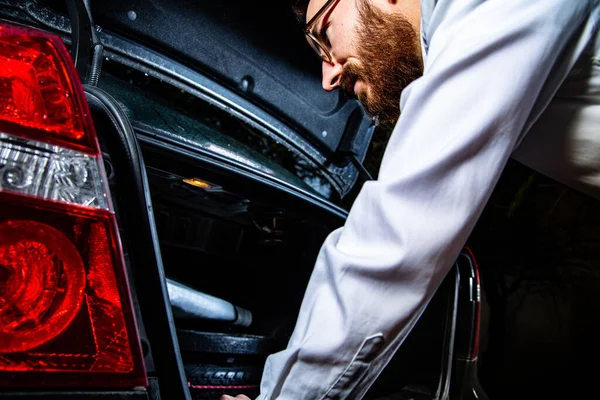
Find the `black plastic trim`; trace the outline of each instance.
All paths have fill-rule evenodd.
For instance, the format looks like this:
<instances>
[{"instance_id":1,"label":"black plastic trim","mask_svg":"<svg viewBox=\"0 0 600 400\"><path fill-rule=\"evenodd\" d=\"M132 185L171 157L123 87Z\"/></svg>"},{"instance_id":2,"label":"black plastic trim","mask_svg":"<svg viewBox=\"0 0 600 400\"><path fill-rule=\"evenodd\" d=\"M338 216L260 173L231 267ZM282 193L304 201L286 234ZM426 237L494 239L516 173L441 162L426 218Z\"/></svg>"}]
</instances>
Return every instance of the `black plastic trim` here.
<instances>
[{"instance_id":1,"label":"black plastic trim","mask_svg":"<svg viewBox=\"0 0 600 400\"><path fill-rule=\"evenodd\" d=\"M131 268L137 290L137 295L144 324L150 345L163 399L191 399L188 389L174 326L174 321L167 293L166 279L162 262L143 157L129 120L113 98L102 90L95 87L85 86L85 90L89 104L104 108L106 113L110 116L117 129L99 132L111 157L116 174L117 185L120 189L121 209L127 226L132 228L129 238L131 254L133 261Z\"/></svg>"}]
</instances>

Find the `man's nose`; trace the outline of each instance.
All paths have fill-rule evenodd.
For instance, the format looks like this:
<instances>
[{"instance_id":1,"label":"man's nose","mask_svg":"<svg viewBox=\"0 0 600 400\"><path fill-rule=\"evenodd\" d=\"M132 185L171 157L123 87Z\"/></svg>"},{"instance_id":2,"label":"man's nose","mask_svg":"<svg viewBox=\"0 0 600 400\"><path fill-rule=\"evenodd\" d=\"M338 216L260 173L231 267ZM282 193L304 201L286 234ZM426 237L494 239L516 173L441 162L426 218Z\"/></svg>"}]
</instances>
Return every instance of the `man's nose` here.
<instances>
[{"instance_id":1,"label":"man's nose","mask_svg":"<svg viewBox=\"0 0 600 400\"><path fill-rule=\"evenodd\" d=\"M331 91L338 87L343 69L343 65L335 61L331 63L324 61L322 63L322 85L323 89L327 91Z\"/></svg>"}]
</instances>

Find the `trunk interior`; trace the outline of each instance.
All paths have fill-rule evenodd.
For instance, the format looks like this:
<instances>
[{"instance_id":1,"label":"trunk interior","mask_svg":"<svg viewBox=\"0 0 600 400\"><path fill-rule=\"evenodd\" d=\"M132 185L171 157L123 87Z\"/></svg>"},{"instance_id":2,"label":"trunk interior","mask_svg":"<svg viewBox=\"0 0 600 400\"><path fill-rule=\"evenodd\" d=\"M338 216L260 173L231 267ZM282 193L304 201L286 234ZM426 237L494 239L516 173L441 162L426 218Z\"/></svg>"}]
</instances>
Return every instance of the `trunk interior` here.
<instances>
[{"instance_id":1,"label":"trunk interior","mask_svg":"<svg viewBox=\"0 0 600 400\"><path fill-rule=\"evenodd\" d=\"M244 184L236 185L235 180L245 177L224 177L229 171L223 171L223 180L218 177L222 174L196 169L182 164L182 158L177 159L178 168L171 167L169 172L152 166L158 164L166 169L170 163L169 156L156 154L147 147L148 173L161 251L167 276L191 286L199 291L224 299L253 313L253 324L245 330L249 333L267 335L280 330L283 321L293 319L298 309L319 248L328 233L344 221L339 215L331 214L315 206L265 187L261 194L259 183L254 184L251 196L243 192ZM192 176L214 184L218 189L209 191L183 183L182 179ZM187 175L180 175L172 171L180 168L187 171ZM198 322L201 328L210 321Z\"/></svg>"},{"instance_id":2,"label":"trunk interior","mask_svg":"<svg viewBox=\"0 0 600 400\"><path fill-rule=\"evenodd\" d=\"M182 177L175 171L182 167L189 175L198 176L225 189L233 186L224 182L248 179L228 171L182 165L183 158L179 157L177 165L158 149L145 145L144 149L163 260L167 275L200 291L229 301L252 312L254 322L247 328L215 321L180 319L176 320L183 358L195 398L212 398L218 385L244 384L249 395L256 394L264 361L269 354L284 348L293 329L302 298L319 249L327 234L344 222L339 216L272 189L254 192L252 197L243 194L242 183L231 192L212 198L178 183ZM405 343L368 394L367 399L384 399L386 395L404 390L417 395L434 396L440 381L448 320L451 306L450 297L454 283L448 278Z\"/></svg>"},{"instance_id":3,"label":"trunk interior","mask_svg":"<svg viewBox=\"0 0 600 400\"><path fill-rule=\"evenodd\" d=\"M232 115L194 102L193 113L173 110L175 104L189 104L187 100L155 98L156 86L138 73L120 73L118 80L110 81L110 63L100 83L121 105L130 119L143 153L162 259L166 276L205 294L227 301L252 313L252 322L248 327L202 318L176 318L175 323L189 385L195 398L216 398L224 391L233 394L242 391L250 395L257 394L264 361L268 355L285 348L293 329L301 302L320 247L329 233L344 224L346 212L319 196L299 176L290 178L293 167L279 168L263 161L275 174L267 174L281 179L275 181L256 168L249 168L214 154L209 145L197 144L200 134L214 143L224 143L224 138L230 138L227 147L235 150L233 138L247 144L253 142L252 152L245 147L234 154L247 164L249 159L260 161L266 146L248 133L247 127L239 131L241 122L231 123ZM404 390L412 394L433 397L439 389L447 353L448 320L452 307L453 282L450 278L442 287L407 340L368 395L368 399L383 399L385 395ZM277 159L282 166L296 162L288 153L267 153L272 159ZM304 171L309 181L315 172Z\"/></svg>"}]
</instances>

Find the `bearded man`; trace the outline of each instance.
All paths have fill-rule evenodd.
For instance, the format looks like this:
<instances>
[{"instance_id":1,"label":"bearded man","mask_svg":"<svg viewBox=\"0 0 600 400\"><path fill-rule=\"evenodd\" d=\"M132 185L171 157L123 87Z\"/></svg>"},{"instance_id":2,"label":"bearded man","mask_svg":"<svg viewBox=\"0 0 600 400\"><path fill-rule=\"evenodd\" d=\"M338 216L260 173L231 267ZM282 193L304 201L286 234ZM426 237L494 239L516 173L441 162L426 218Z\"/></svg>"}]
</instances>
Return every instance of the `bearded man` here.
<instances>
[{"instance_id":1,"label":"bearded man","mask_svg":"<svg viewBox=\"0 0 600 400\"><path fill-rule=\"evenodd\" d=\"M365 183L351 210L344 226L330 234L320 251L288 348L267 358L259 399L275 400L360 399L407 336L452 265L473 228L510 157L558 181L600 199L600 8L598 0L314 0L297 2L296 9L306 22L305 38L321 58L324 90L338 89L358 98L369 115L381 123L396 123L383 158L378 179Z\"/></svg>"}]
</instances>

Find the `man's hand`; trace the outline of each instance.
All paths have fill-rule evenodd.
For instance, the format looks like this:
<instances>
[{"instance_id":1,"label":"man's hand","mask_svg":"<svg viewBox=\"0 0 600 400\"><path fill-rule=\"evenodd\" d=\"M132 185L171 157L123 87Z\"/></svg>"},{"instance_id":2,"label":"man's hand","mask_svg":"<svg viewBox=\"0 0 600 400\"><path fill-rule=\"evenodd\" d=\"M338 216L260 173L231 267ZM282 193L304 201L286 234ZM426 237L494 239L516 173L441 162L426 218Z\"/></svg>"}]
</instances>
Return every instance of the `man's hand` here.
<instances>
[{"instance_id":1,"label":"man's hand","mask_svg":"<svg viewBox=\"0 0 600 400\"><path fill-rule=\"evenodd\" d=\"M227 395L222 395L220 398L220 400L251 400L250 398L242 394L241 394L234 397Z\"/></svg>"}]
</instances>

